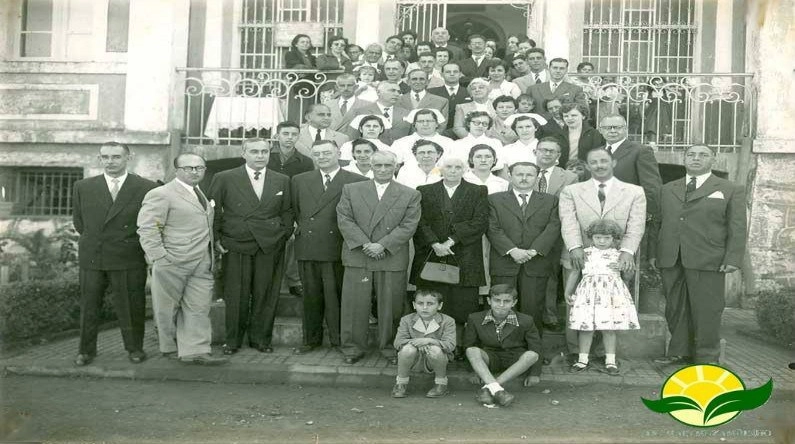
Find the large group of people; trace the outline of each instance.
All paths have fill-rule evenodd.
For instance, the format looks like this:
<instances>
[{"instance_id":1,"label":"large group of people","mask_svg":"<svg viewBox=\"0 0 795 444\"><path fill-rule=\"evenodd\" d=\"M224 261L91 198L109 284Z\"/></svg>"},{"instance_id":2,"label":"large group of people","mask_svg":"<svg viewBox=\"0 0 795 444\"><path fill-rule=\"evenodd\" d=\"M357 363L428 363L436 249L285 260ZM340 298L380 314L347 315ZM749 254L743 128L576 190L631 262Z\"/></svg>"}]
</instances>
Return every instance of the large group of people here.
<instances>
[{"instance_id":1,"label":"large group of people","mask_svg":"<svg viewBox=\"0 0 795 444\"><path fill-rule=\"evenodd\" d=\"M616 113L591 121L591 103L582 88L567 80L568 61L555 57L547 67L544 51L527 38L511 37L502 52L480 35L469 35L467 51L448 43L449 33L440 27L423 43L411 31L362 48L338 36L329 40L330 53L313 56L309 36L297 35L285 58L289 68L341 68L334 98L309 106L302 122L280 122L271 140L247 138L240 147L244 165L215 175L206 191L198 186L206 171L204 158L185 152L174 159L176 178L161 187L126 171L132 154L127 146L108 142L99 149L104 175L80 181L75 188L74 224L80 233L81 284L83 289L80 351L75 363L84 366L96 357L97 306L106 287L112 289L130 362L143 362L143 292L147 263L151 266L152 300L161 354L189 364L222 365L244 346L272 354L274 317L285 275L292 293L303 298L303 345L293 351L302 355L324 346L324 326L330 346L340 351L345 362L352 365L369 353L369 326L376 323L376 348L398 371L392 397L406 397L411 370L436 374L428 398L447 394L446 366L452 359L467 360L481 382L477 401L506 406L515 398L502 384L523 375L525 387L538 383L545 358L540 346L544 331L566 329L571 372L581 372L593 364L589 356L604 347L605 372L620 375L615 331L642 328L627 283L632 279L645 233L652 265L661 269L668 304L666 316L673 339L664 363L717 362L718 330L723 303L723 274L739 268L745 243L743 189L710 173L716 151L703 144L685 150L686 177L663 186L652 150L629 139L626 118ZM213 270L220 265L227 324L222 357L211 353L209 312L214 282ZM558 319L558 301L566 301L566 319ZM593 344L597 330L604 344Z\"/></svg>"}]
</instances>

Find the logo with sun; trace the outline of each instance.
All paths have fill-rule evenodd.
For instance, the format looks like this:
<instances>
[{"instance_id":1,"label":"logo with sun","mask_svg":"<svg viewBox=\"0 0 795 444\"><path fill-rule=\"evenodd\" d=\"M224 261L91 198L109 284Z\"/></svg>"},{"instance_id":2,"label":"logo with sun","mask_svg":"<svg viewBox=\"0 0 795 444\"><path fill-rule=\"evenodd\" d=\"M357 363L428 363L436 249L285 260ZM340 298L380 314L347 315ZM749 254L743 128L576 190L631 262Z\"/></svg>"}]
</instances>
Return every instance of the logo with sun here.
<instances>
[{"instance_id":1,"label":"logo with sun","mask_svg":"<svg viewBox=\"0 0 795 444\"><path fill-rule=\"evenodd\" d=\"M658 413L667 413L677 420L687 425L699 427L712 427L727 423L739 415L741 411L754 409L764 404L772 394L772 379L765 384L755 389L746 389L742 380L729 370L715 365L693 365L681 369L670 376L663 385L660 400L652 400L641 398L644 404L651 410Z\"/></svg>"}]
</instances>

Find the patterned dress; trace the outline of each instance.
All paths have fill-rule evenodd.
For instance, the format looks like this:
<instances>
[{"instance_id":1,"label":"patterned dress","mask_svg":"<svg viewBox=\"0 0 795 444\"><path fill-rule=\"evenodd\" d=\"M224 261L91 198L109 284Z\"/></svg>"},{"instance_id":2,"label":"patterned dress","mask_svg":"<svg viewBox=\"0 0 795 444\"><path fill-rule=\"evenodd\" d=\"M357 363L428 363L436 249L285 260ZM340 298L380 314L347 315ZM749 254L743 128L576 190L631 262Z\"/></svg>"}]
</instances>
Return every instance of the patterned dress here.
<instances>
[{"instance_id":1,"label":"patterned dress","mask_svg":"<svg viewBox=\"0 0 795 444\"><path fill-rule=\"evenodd\" d=\"M582 277L575 291L574 301L569 314L569 328L582 331L605 330L631 330L640 328L636 309L631 294L621 278L620 272L610 268L610 264L617 262L620 252L614 248L601 250L594 247L585 248L585 265L582 271Z\"/></svg>"}]
</instances>

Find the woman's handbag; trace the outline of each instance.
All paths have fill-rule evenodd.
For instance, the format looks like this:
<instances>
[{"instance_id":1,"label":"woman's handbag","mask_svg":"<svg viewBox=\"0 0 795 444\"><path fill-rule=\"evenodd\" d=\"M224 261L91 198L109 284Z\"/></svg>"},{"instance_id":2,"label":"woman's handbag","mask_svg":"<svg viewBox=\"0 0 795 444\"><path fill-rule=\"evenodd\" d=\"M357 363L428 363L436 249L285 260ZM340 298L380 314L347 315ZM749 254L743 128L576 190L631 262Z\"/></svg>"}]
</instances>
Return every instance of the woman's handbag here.
<instances>
[{"instance_id":1,"label":"woman's handbag","mask_svg":"<svg viewBox=\"0 0 795 444\"><path fill-rule=\"evenodd\" d=\"M434 250L431 250L426 258L426 259L421 271L420 276L423 280L448 284L459 284L460 280L460 271L459 266L440 262L434 262L430 261L430 257ZM454 256L449 256L450 257L457 262Z\"/></svg>"}]
</instances>

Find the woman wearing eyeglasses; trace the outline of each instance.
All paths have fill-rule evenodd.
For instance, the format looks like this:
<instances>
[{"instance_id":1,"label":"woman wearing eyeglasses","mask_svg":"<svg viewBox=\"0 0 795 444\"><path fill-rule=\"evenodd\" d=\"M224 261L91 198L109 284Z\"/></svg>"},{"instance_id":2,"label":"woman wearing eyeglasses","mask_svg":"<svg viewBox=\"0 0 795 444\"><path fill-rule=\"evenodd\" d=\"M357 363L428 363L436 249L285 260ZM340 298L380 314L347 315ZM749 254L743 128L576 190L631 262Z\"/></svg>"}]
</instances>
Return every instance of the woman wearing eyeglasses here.
<instances>
[{"instance_id":1,"label":"woman wearing eyeglasses","mask_svg":"<svg viewBox=\"0 0 795 444\"><path fill-rule=\"evenodd\" d=\"M475 111L468 114L465 119L465 124L468 130L467 136L454 142L451 153L446 153L444 157L456 157L468 162L469 153L472 147L479 144L483 144L491 147L497 154L497 161L492 170L497 171L503 168L503 163L500 158L503 150L503 145L498 139L487 136L486 132L492 127L493 119L489 113L482 111Z\"/></svg>"},{"instance_id":2,"label":"woman wearing eyeglasses","mask_svg":"<svg viewBox=\"0 0 795 444\"><path fill-rule=\"evenodd\" d=\"M340 36L334 36L329 38L328 43L330 52L322 55L318 55L316 63L317 69L333 71L338 70L343 70L348 73L352 73L353 71L352 61L348 57L345 51L347 44L347 38Z\"/></svg>"},{"instance_id":3,"label":"woman wearing eyeglasses","mask_svg":"<svg viewBox=\"0 0 795 444\"><path fill-rule=\"evenodd\" d=\"M488 95L490 90L489 82L481 78L474 78L466 88L472 98L472 101L459 104L456 106L453 127L453 131L458 138L465 138L469 133L468 122L466 122L466 116L475 111L484 112L493 117L494 111L491 100Z\"/></svg>"}]
</instances>

